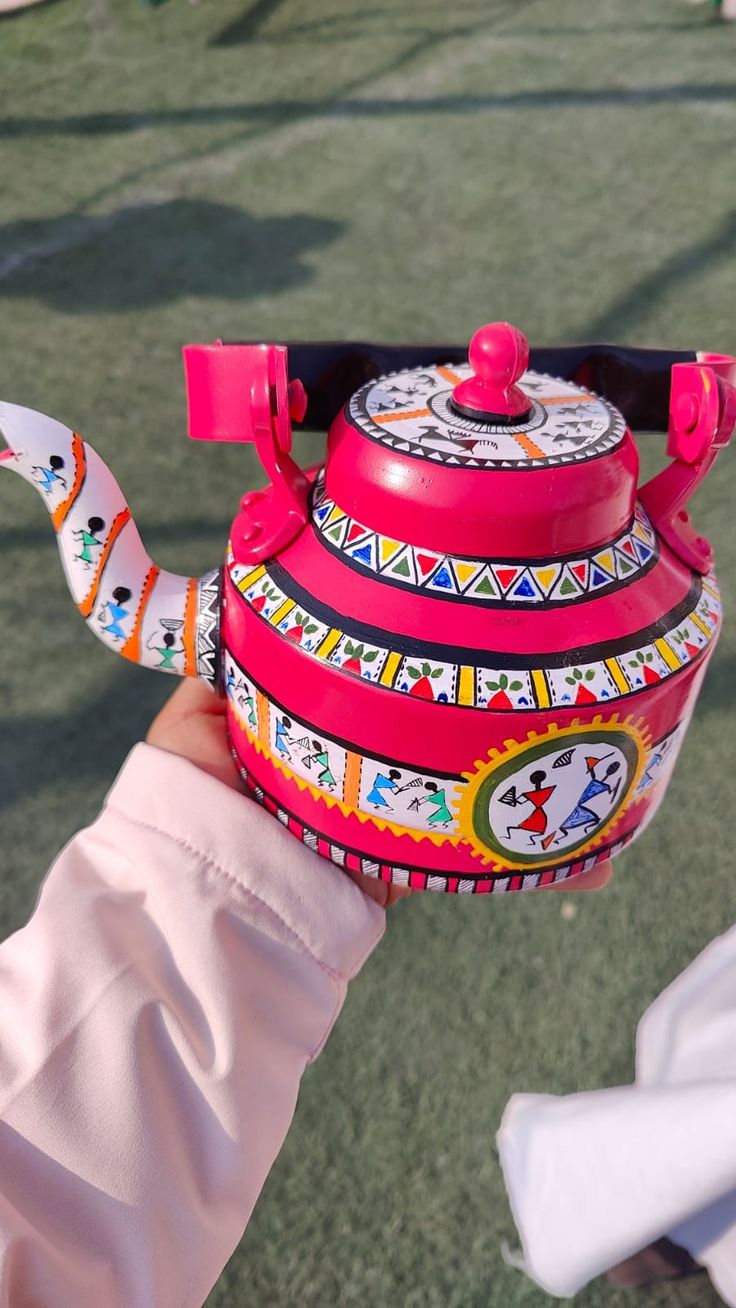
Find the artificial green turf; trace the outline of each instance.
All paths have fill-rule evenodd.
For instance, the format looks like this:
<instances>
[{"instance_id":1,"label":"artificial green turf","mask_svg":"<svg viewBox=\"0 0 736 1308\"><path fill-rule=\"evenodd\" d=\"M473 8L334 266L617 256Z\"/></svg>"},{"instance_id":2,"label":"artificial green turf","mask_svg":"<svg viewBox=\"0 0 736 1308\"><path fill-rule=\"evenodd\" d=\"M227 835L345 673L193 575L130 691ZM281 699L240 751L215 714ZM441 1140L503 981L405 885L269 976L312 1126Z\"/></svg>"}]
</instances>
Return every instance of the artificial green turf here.
<instances>
[{"instance_id":1,"label":"artificial green turf","mask_svg":"<svg viewBox=\"0 0 736 1308\"><path fill-rule=\"evenodd\" d=\"M187 573L218 564L237 497L257 474L248 450L187 445L178 346L187 339L306 336L462 339L487 318L511 318L539 343L593 338L734 351L736 212L734 165L736 31L678 0L508 0L386 0L371 7L352 0L207 0L196 10L180 0L154 11L131 0L60 0L0 22L0 395L56 415L88 436L119 475L158 563ZM243 1241L209 1300L209 1306L539 1308L553 1302L501 1261L500 1242L515 1242L492 1141L505 1102L512 1090L564 1092L629 1080L635 1020L652 997L736 912L730 827L736 639L730 616L662 814L620 863L614 885L597 897L518 896L492 902L425 895L392 911L388 937L354 985L329 1048L306 1077L294 1126ZM120 762L172 684L114 659L84 629L68 601L44 507L20 479L0 478L0 604L2 931L22 923L50 857L75 829L93 816ZM716 541L726 605L734 601L733 456L725 455L697 503L697 525ZM717 1295L701 1279L633 1295L597 1282L578 1297L580 1308L709 1308ZM319 443L300 437L305 459Z\"/></svg>"}]
</instances>

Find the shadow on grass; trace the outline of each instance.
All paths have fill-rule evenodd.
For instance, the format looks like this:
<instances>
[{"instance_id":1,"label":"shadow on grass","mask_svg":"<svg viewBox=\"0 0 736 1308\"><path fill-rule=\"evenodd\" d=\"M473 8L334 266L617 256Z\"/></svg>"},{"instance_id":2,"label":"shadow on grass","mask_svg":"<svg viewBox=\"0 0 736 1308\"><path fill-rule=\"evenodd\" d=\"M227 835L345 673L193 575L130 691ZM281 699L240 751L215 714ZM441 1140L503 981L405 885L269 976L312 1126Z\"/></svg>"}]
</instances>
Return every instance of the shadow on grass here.
<instances>
[{"instance_id":1,"label":"shadow on grass","mask_svg":"<svg viewBox=\"0 0 736 1308\"><path fill-rule=\"evenodd\" d=\"M23 219L0 225L0 270L0 296L36 297L65 312L114 311L143 308L194 295L242 300L278 293L307 282L313 275L305 256L335 240L345 228L341 222L306 215L260 218L233 207L200 200L182 199L124 207L101 217L69 213L50 219Z\"/></svg>"},{"instance_id":2,"label":"shadow on grass","mask_svg":"<svg viewBox=\"0 0 736 1308\"><path fill-rule=\"evenodd\" d=\"M448 95L414 99L362 97L352 100L348 94L326 99L277 99L267 102L212 105L33 118L7 116L0 119L0 137L5 140L39 136L91 136L137 131L146 127L170 127L182 125L217 125L242 122L264 122L279 126L291 121L328 114L337 120L390 117L398 113L420 117L437 113L466 114L507 110L541 110L595 107L627 108L654 105L733 102L736 92L734 81L695 85L684 83L637 87L552 88L485 95ZM375 76L394 72L419 53L414 48ZM454 33L445 33L423 43L422 51L447 39L448 35L471 35L473 29L459 29Z\"/></svg>"},{"instance_id":3,"label":"shadow on grass","mask_svg":"<svg viewBox=\"0 0 736 1308\"><path fill-rule=\"evenodd\" d=\"M675 287L682 289L684 282L725 260L733 258L736 251L736 209L723 217L719 224L682 249L671 255L610 303L608 307L581 327L581 339L623 339L629 330L650 313L656 300Z\"/></svg>"},{"instance_id":4,"label":"shadow on grass","mask_svg":"<svg viewBox=\"0 0 736 1308\"><path fill-rule=\"evenodd\" d=\"M257 35L261 27L265 23L282 7L284 0L256 0L247 9L243 15L227 24L216 37L212 38L208 45L214 48L221 48L248 43Z\"/></svg>"},{"instance_id":5,"label":"shadow on grass","mask_svg":"<svg viewBox=\"0 0 736 1308\"><path fill-rule=\"evenodd\" d=\"M409 15L375 7L351 14L335 14L327 18L295 23L266 31L262 30L268 20L280 7L284 0L259 0L245 14L231 22L209 42L210 47L218 48L251 43L283 44L312 41L321 45L331 42L369 39L390 15L392 32L413 36L423 30ZM566 40L570 38L589 37L600 40L602 36L619 36L631 39L650 33L711 32L714 26L721 27L717 14L713 12L703 16L696 14L690 19L669 22L617 23L602 24L595 22L590 26L516 27L504 29L502 36L514 40Z\"/></svg>"},{"instance_id":6,"label":"shadow on grass","mask_svg":"<svg viewBox=\"0 0 736 1308\"><path fill-rule=\"evenodd\" d=\"M8 809L22 797L33 796L69 780L97 782L137 741L142 740L155 714L178 683L179 678L150 676L131 668L122 676L113 676L100 694L64 713L26 716L22 718L0 718L0 738L6 743L0 754L0 811Z\"/></svg>"},{"instance_id":7,"label":"shadow on grass","mask_svg":"<svg viewBox=\"0 0 736 1308\"><path fill-rule=\"evenodd\" d=\"M253 0L241 15L227 24L209 43L211 48L223 48L259 41L282 43L312 39L319 44L335 40L363 40L376 30L376 23L384 29L389 18L392 35L409 35L424 40L435 35L444 41L447 31L432 33L421 21L422 15L433 12L445 16L446 2L413 4L413 14L402 15L395 7L359 6L356 10L331 14L327 17L288 23L272 32L263 33L262 29L283 5L284 0ZM474 19L468 18L474 30L506 19L524 8L523 0L510 0L505 4L500 4L495 12L489 12L488 0L463 0L454 10L472 11ZM527 8L535 0L526 0Z\"/></svg>"}]
</instances>

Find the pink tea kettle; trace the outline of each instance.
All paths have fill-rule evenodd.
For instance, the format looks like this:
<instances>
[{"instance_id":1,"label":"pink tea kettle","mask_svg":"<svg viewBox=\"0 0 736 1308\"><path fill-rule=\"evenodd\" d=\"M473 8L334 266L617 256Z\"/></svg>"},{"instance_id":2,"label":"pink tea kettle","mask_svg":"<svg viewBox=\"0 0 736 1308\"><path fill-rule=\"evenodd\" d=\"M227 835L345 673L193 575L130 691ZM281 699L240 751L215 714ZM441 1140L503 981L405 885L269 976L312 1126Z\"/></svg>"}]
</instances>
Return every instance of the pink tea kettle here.
<instances>
[{"instance_id":1,"label":"pink tea kettle","mask_svg":"<svg viewBox=\"0 0 736 1308\"><path fill-rule=\"evenodd\" d=\"M165 671L203 677L226 694L232 752L248 791L302 842L339 865L414 887L465 893L516 891L570 878L620 851L651 818L664 793L717 636L721 610L710 545L692 526L685 505L736 427L736 360L727 356L583 346L532 351L516 328L500 322L479 329L466 351L453 347L222 344L184 348L191 436L199 440L254 441L270 485L244 495L232 526L225 564L197 579L167 573L151 562L112 472L77 434L49 417L0 402L0 428L8 444L0 463L35 484L51 515L72 597L95 634L124 657ZM638 490L638 454L630 426L668 431L669 466ZM291 459L292 421L329 429L325 464L305 471Z\"/></svg>"}]
</instances>

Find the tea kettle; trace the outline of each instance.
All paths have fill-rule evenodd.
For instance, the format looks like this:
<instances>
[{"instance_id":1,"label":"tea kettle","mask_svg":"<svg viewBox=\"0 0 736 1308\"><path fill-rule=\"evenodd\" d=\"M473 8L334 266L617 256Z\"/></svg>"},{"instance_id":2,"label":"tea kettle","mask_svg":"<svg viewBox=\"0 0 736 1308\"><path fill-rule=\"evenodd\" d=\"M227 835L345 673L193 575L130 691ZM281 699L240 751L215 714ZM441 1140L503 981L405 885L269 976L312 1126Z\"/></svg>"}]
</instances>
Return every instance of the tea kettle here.
<instances>
[{"instance_id":1,"label":"tea kettle","mask_svg":"<svg viewBox=\"0 0 736 1308\"><path fill-rule=\"evenodd\" d=\"M528 890L567 879L618 853L648 823L664 794L719 630L721 609L710 544L692 527L685 505L736 428L736 360L728 356L587 346L533 350L515 327L497 322L478 329L468 348L428 346L222 344L184 347L190 434L194 439L254 442L270 484L244 495L232 526L225 562L198 579L160 570L148 556L121 490L107 466L73 430L37 412L0 402L0 429L7 443L0 464L35 484L51 515L72 597L103 643L137 663L206 680L227 696L231 749L247 791L307 846L341 866L417 888L466 894ZM668 431L669 466L638 489L638 453L631 426ZM325 464L303 471L292 457L292 426L329 427Z\"/></svg>"}]
</instances>

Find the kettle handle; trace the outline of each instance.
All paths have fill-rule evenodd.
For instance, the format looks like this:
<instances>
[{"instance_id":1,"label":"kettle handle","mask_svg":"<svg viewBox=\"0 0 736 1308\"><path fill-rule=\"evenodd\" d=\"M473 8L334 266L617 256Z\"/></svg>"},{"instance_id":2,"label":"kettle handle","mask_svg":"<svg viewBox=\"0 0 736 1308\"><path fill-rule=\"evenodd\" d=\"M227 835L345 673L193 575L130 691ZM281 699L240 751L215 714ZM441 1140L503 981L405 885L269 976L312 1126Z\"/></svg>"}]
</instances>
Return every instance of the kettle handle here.
<instances>
[{"instance_id":1,"label":"kettle handle","mask_svg":"<svg viewBox=\"0 0 736 1308\"><path fill-rule=\"evenodd\" d=\"M236 562L243 564L259 562L279 552L294 540L308 521L309 481L291 456L292 420L302 421L308 400L301 380L288 381L288 351L284 345L260 344L224 344L220 340L211 345L187 345L183 350L188 407L188 435L197 440L254 443L262 465L272 483L264 489L246 493L231 530L231 546Z\"/></svg>"},{"instance_id":2,"label":"kettle handle","mask_svg":"<svg viewBox=\"0 0 736 1308\"><path fill-rule=\"evenodd\" d=\"M697 572L705 574L713 567L713 551L709 540L697 534L685 505L707 475L721 450L728 444L736 429L736 358L723 355L701 354L697 363L678 363L672 366L667 452L673 461L640 489L639 499L658 533L681 560Z\"/></svg>"}]
</instances>

